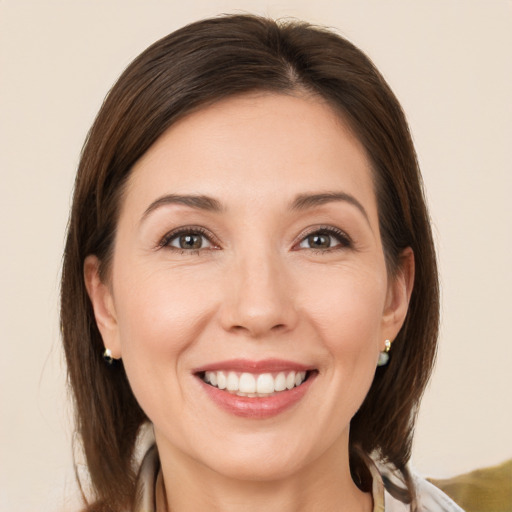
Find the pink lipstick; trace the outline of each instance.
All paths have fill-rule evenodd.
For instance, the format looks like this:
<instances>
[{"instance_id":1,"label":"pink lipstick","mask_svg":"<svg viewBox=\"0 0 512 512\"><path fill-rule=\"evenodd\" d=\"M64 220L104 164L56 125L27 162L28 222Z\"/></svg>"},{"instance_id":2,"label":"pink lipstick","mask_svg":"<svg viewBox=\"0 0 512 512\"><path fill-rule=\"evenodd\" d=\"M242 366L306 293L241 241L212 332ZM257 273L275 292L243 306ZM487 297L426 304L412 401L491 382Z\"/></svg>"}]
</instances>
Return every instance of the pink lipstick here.
<instances>
[{"instance_id":1,"label":"pink lipstick","mask_svg":"<svg viewBox=\"0 0 512 512\"><path fill-rule=\"evenodd\" d=\"M202 388L213 402L226 411L238 416L250 418L267 418L279 414L299 402L307 392L311 386L318 373L313 367L291 361L276 359L253 361L242 359L235 359L209 364L198 368L193 372L200 381Z\"/></svg>"}]
</instances>

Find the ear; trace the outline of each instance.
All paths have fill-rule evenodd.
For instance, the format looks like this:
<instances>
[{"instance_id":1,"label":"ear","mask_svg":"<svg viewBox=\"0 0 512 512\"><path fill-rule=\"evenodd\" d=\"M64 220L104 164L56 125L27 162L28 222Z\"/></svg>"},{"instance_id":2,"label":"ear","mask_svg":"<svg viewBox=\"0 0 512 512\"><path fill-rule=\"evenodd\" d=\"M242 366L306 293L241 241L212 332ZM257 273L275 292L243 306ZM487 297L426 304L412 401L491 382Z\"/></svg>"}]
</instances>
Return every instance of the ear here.
<instances>
[{"instance_id":1,"label":"ear","mask_svg":"<svg viewBox=\"0 0 512 512\"><path fill-rule=\"evenodd\" d=\"M112 292L110 286L102 281L100 277L100 260L94 255L88 255L84 262L84 278L87 291L93 307L96 323L102 337L105 348L110 348L113 358L117 359L121 357L121 349L119 341L119 333L117 320Z\"/></svg>"},{"instance_id":2,"label":"ear","mask_svg":"<svg viewBox=\"0 0 512 512\"><path fill-rule=\"evenodd\" d=\"M392 341L396 338L405 320L414 283L415 268L414 255L413 250L409 247L402 251L399 257L399 265L394 275L390 277L387 294L385 307L383 315L382 324L383 333L382 348L384 348L384 340L388 339Z\"/></svg>"}]
</instances>

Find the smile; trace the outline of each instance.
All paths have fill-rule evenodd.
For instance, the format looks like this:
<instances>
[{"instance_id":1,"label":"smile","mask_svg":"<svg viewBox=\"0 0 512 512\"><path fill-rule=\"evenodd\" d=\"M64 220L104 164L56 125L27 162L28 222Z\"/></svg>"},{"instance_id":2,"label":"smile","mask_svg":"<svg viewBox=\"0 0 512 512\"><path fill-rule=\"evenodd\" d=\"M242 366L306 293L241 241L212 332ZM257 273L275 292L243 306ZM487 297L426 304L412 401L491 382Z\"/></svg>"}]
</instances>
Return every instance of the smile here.
<instances>
[{"instance_id":1,"label":"smile","mask_svg":"<svg viewBox=\"0 0 512 512\"><path fill-rule=\"evenodd\" d=\"M215 404L225 411L236 416L252 419L261 419L273 417L299 403L307 393L318 375L318 370L314 368L292 362L272 359L264 361L230 360L209 365L196 369L194 373L207 397Z\"/></svg>"},{"instance_id":2,"label":"smile","mask_svg":"<svg viewBox=\"0 0 512 512\"><path fill-rule=\"evenodd\" d=\"M266 373L254 374L246 372L240 373L232 371L206 371L201 376L204 382L221 390L225 390L238 396L263 398L275 395L277 393L292 389L301 385L307 378L308 372L304 371L294 371L273 373Z\"/></svg>"}]
</instances>

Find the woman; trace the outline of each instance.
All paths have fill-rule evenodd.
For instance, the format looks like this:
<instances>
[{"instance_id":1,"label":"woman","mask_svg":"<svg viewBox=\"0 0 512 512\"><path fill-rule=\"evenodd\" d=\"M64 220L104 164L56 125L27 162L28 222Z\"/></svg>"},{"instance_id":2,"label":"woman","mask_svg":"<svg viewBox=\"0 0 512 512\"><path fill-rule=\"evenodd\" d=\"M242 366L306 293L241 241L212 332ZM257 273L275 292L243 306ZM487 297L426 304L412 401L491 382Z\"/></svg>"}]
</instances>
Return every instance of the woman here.
<instances>
[{"instance_id":1,"label":"woman","mask_svg":"<svg viewBox=\"0 0 512 512\"><path fill-rule=\"evenodd\" d=\"M252 16L228 16L198 22L177 31L151 46L127 68L107 97L88 136L79 166L65 252L62 283L62 329L77 418L95 501L87 510L186 511L206 507L218 510L461 510L435 488L411 475L407 468L417 407L433 366L438 326L438 287L434 247L415 154L403 112L392 92L367 57L340 36L302 23L280 23ZM153 427L156 446L148 451L139 470L134 459L142 425Z\"/></svg>"}]
</instances>

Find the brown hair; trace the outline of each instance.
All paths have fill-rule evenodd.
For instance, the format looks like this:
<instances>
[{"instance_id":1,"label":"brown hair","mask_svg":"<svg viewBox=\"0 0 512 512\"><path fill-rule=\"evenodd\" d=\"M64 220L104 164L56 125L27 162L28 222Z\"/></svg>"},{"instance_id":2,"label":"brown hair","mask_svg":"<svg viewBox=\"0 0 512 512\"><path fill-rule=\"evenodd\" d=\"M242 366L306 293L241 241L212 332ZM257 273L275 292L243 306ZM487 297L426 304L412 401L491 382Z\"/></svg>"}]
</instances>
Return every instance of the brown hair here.
<instances>
[{"instance_id":1,"label":"brown hair","mask_svg":"<svg viewBox=\"0 0 512 512\"><path fill-rule=\"evenodd\" d=\"M285 94L304 91L327 100L349 125L362 143L373 165L382 239L389 273L397 272L400 250L411 246L415 256L415 281L406 321L395 341L389 366L378 368L369 394L350 424L351 471L358 486L368 491L368 477L362 458L375 451L402 471L409 488L409 501L414 495L405 466L409 459L417 407L433 367L438 330L439 300L435 253L417 160L405 117L396 97L372 63L356 46L330 31L295 21L279 22L249 15L232 15L196 22L168 35L148 48L126 69L108 95L88 135L78 168L64 256L61 298L61 323L70 383L75 399L77 431L81 437L96 501L95 510L118 510L131 504L134 491L134 450L139 429L148 420L133 396L122 363L107 368L102 358L103 345L84 284L83 269L85 256L95 254L101 262L102 277L108 272L123 188L134 164L169 126L195 109L229 96L252 91L272 91Z\"/></svg>"}]
</instances>

